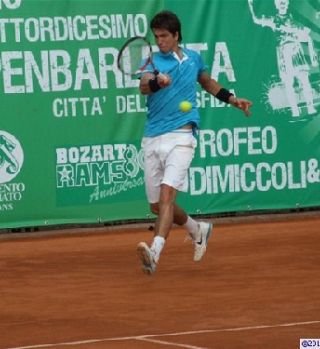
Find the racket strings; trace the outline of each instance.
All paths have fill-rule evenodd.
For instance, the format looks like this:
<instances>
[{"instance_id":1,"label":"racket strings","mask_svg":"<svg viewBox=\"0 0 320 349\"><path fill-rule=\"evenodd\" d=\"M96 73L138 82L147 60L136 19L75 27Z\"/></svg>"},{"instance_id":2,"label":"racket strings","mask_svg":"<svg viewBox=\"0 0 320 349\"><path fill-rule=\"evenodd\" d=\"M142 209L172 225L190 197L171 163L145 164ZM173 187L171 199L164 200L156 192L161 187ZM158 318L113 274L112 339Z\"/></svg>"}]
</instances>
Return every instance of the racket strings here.
<instances>
[{"instance_id":1,"label":"racket strings","mask_svg":"<svg viewBox=\"0 0 320 349\"><path fill-rule=\"evenodd\" d=\"M150 62L151 50L144 40L136 40L129 43L124 47L120 53L118 61L118 65L120 70L125 74L134 75L139 74L143 70L145 70Z\"/></svg>"}]
</instances>

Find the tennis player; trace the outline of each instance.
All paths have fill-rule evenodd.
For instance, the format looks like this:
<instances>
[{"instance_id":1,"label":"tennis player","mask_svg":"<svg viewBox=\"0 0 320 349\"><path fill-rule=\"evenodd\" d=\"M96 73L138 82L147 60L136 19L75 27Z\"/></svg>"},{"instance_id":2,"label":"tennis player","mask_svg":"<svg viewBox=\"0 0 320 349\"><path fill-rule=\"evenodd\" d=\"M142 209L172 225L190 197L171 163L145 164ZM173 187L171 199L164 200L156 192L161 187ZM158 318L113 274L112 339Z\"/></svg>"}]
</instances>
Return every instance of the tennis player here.
<instances>
[{"instance_id":1,"label":"tennis player","mask_svg":"<svg viewBox=\"0 0 320 349\"><path fill-rule=\"evenodd\" d=\"M176 203L177 191L187 191L188 187L187 176L197 143L195 135L198 128L200 119L196 104L196 91L197 81L203 89L220 100L244 111L246 115L250 114L249 108L253 104L245 99L236 97L211 78L199 54L195 51L183 48L179 45L182 40L180 19L173 13L168 11L162 11L154 16L151 21L150 26L160 51L153 55L153 62L156 68L162 74L156 75L145 71L140 81L140 90L143 95L147 95L147 105L148 109L142 146L144 150L144 165L146 192L151 211L157 215L155 227L155 235L150 247L144 242L140 242L137 246L138 255L142 263L142 268L145 273L154 274L161 254L173 223L184 226L188 232L194 244L194 261L200 261L206 252L208 241L212 233L212 223L206 222L199 222L193 219L180 207ZM180 102L186 100L192 103L192 108L186 112L179 108Z\"/></svg>"}]
</instances>

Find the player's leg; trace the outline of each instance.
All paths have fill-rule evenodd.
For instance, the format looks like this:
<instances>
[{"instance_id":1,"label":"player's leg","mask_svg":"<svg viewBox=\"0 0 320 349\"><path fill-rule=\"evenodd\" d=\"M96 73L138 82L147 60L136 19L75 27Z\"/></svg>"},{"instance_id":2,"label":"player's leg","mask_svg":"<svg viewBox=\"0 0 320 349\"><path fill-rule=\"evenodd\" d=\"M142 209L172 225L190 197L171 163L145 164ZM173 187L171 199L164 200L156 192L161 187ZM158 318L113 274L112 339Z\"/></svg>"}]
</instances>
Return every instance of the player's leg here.
<instances>
[{"instance_id":1,"label":"player's leg","mask_svg":"<svg viewBox=\"0 0 320 349\"><path fill-rule=\"evenodd\" d=\"M194 261L200 261L204 255L206 251L208 240L212 233L212 223L208 222L204 222L198 221L189 216L181 207L174 203L174 214L173 223L184 227L190 236L194 244ZM150 205L150 209L154 214L158 215L159 211L159 203L155 203ZM159 231L158 230L157 226L159 221L157 217L155 225L155 231Z\"/></svg>"},{"instance_id":2,"label":"player's leg","mask_svg":"<svg viewBox=\"0 0 320 349\"><path fill-rule=\"evenodd\" d=\"M152 212L158 215L159 211L160 191L160 187L163 176L164 169L160 157L159 151L161 143L161 137L153 137L151 138L145 137L142 142L142 146L144 150L144 174L146 194ZM142 264L143 271L148 274L152 274L155 272L157 264L154 253L145 241L137 244L137 252ZM165 240L162 236L158 237L156 232L152 244L156 244L157 248L162 250ZM156 221L156 226L155 231L158 232L157 225L158 227L159 216Z\"/></svg>"},{"instance_id":3,"label":"player's leg","mask_svg":"<svg viewBox=\"0 0 320 349\"><path fill-rule=\"evenodd\" d=\"M164 164L159 160L163 153L158 156L154 156L158 148L156 140L153 140L148 148L145 147L145 180L147 196L149 201L152 212L158 215L155 228L155 236L150 249L145 242L138 244L138 253L143 264L143 268L145 272L150 274L154 272L166 239L168 236L173 223L186 226L195 244L195 253L194 260L200 260L204 254L206 249L208 238L210 237L212 228L211 224L202 222L198 223L188 216L182 208L175 204L176 195L177 191L187 191L188 185L187 176L189 167L193 157L196 143L193 138L192 133L188 134L180 134L167 135L164 141L163 136L160 142L165 141L167 152ZM161 179L161 185L158 184ZM153 148L152 152L149 150Z\"/></svg>"},{"instance_id":4,"label":"player's leg","mask_svg":"<svg viewBox=\"0 0 320 349\"><path fill-rule=\"evenodd\" d=\"M155 236L149 249L148 244L142 243L138 244L138 252L143 264L143 268L146 273L151 274L155 271L157 263L159 262L160 256L165 244L166 239L169 235L174 219L174 208L177 190L174 188L166 184L161 184L160 189L160 194L159 201L157 204L158 211L157 214L158 214L155 227Z\"/></svg>"},{"instance_id":5,"label":"player's leg","mask_svg":"<svg viewBox=\"0 0 320 349\"><path fill-rule=\"evenodd\" d=\"M178 191L187 192L188 188L188 173L191 162L193 158L196 142L191 133L183 133L180 135L174 134L177 143L173 150L168 155L166 161L166 169L162 183L165 183L173 187ZM198 222L194 220L189 216L186 213L182 208L175 204L174 207L174 223L184 226L190 235L194 243L194 261L200 261L206 251L208 240L212 233L212 223Z\"/></svg>"},{"instance_id":6,"label":"player's leg","mask_svg":"<svg viewBox=\"0 0 320 349\"><path fill-rule=\"evenodd\" d=\"M173 219L173 223L181 226L185 225L187 223L188 219L191 219L191 217L179 206L175 203L174 204ZM151 212L158 216L159 212L159 202L155 203L150 204L150 208Z\"/></svg>"},{"instance_id":7,"label":"player's leg","mask_svg":"<svg viewBox=\"0 0 320 349\"><path fill-rule=\"evenodd\" d=\"M158 263L163 247L172 227L174 219L174 204L176 197L176 189L166 184L161 184L160 190L159 211L156 223L155 230L155 237L152 243L151 248L152 254L153 252L155 262Z\"/></svg>"}]
</instances>

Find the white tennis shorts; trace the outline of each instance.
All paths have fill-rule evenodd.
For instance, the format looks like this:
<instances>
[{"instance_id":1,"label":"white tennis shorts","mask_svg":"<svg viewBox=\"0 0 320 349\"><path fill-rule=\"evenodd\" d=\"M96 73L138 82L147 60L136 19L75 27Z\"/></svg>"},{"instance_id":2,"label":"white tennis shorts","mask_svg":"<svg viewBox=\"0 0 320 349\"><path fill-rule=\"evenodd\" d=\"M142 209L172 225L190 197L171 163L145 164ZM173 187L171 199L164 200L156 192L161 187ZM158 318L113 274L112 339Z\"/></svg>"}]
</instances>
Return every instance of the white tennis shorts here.
<instances>
[{"instance_id":1,"label":"white tennis shorts","mask_svg":"<svg viewBox=\"0 0 320 349\"><path fill-rule=\"evenodd\" d=\"M180 129L179 130L154 137L144 137L142 140L142 147L144 150L144 163L145 181L146 193L149 203L155 203L159 202L160 194L160 184L166 184L178 190L186 192L188 189L188 170L192 161L197 143L197 142L191 130Z\"/></svg>"}]
</instances>

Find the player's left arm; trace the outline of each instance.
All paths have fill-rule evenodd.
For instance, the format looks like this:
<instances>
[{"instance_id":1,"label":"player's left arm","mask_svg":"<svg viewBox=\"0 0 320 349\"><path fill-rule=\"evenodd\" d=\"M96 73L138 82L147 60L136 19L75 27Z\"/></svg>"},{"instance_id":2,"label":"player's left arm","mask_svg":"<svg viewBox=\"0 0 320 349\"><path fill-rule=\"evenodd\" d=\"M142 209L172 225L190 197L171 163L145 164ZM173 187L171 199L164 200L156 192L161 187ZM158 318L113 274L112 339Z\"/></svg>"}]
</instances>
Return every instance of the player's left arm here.
<instances>
[{"instance_id":1,"label":"player's left arm","mask_svg":"<svg viewBox=\"0 0 320 349\"><path fill-rule=\"evenodd\" d=\"M205 70L199 75L198 80L199 84L201 85L203 89L217 98L222 101L230 104L237 108L241 109L247 117L251 114L249 109L252 105L252 102L244 98L237 98L231 93L220 85L215 79L211 78L209 74Z\"/></svg>"}]
</instances>

